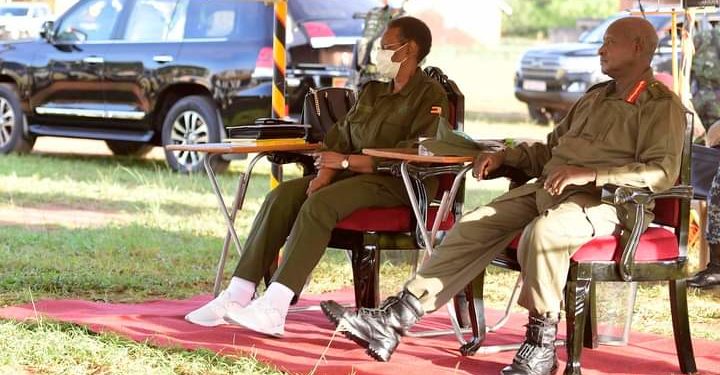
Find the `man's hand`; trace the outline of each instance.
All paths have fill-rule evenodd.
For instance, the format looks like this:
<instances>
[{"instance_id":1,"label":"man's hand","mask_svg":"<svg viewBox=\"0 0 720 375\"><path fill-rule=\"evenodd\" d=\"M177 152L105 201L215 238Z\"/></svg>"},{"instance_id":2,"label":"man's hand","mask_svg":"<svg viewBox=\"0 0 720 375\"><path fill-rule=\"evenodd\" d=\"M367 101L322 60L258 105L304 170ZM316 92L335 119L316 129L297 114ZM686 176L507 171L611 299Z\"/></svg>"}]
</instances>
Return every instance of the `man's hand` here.
<instances>
[{"instance_id":1,"label":"man's hand","mask_svg":"<svg viewBox=\"0 0 720 375\"><path fill-rule=\"evenodd\" d=\"M484 179L488 174L496 169L502 165L504 161L505 157L504 151L499 151L495 152L483 152L479 154L475 159L473 163L473 167L472 176L478 180L478 181Z\"/></svg>"},{"instance_id":2,"label":"man's hand","mask_svg":"<svg viewBox=\"0 0 720 375\"><path fill-rule=\"evenodd\" d=\"M308 187L305 194L309 196L318 190L330 184L333 174L331 173L319 173L315 178L311 180ZM325 171L328 172L330 171Z\"/></svg>"},{"instance_id":3,"label":"man's hand","mask_svg":"<svg viewBox=\"0 0 720 375\"><path fill-rule=\"evenodd\" d=\"M552 195L560 195L568 185L576 185L581 186L596 180L597 174L594 169L575 166L565 165L553 169L549 174L544 184L544 189Z\"/></svg>"},{"instance_id":4,"label":"man's hand","mask_svg":"<svg viewBox=\"0 0 720 375\"><path fill-rule=\"evenodd\" d=\"M328 151L322 151L314 154L315 160L315 167L318 169L327 168L339 170L343 169L341 165L342 161L347 158L347 155L341 154L336 152Z\"/></svg>"}]
</instances>

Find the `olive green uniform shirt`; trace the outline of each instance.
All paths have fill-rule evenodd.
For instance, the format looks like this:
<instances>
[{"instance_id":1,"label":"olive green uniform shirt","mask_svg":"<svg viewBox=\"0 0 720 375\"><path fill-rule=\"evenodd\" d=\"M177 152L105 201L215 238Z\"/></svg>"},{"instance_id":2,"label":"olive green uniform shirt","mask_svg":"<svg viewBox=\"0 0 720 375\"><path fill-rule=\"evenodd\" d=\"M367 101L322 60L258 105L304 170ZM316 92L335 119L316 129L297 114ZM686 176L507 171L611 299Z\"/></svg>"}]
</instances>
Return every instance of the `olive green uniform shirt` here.
<instances>
[{"instance_id":1,"label":"olive green uniform shirt","mask_svg":"<svg viewBox=\"0 0 720 375\"><path fill-rule=\"evenodd\" d=\"M537 193L538 207L541 212L565 200L568 196L580 192L599 194L599 188L606 183L649 188L655 192L664 190L674 185L679 175L685 126L684 109L678 97L660 82L653 79L652 73L649 69L642 78L648 82L648 86L634 103L629 103L616 92L614 80L592 87L573 107L569 113L548 136L546 144L536 143L531 145L523 144L507 149L504 164L522 169L532 177L538 177L538 182L518 187L500 198L505 199L533 193ZM549 172L560 165L570 165L596 169L597 181L582 186L570 185L558 196L551 196L541 186Z\"/></svg>"},{"instance_id":2,"label":"olive green uniform shirt","mask_svg":"<svg viewBox=\"0 0 720 375\"><path fill-rule=\"evenodd\" d=\"M417 142L419 137L432 137L437 133L438 115L447 116L448 106L447 94L439 83L425 74L419 68L408 83L398 93L393 93L393 84L375 81L369 82L360 93L358 100L345 117L329 130L324 139L322 150L333 151L344 154L360 154L363 148L412 148Z\"/></svg>"}]
</instances>

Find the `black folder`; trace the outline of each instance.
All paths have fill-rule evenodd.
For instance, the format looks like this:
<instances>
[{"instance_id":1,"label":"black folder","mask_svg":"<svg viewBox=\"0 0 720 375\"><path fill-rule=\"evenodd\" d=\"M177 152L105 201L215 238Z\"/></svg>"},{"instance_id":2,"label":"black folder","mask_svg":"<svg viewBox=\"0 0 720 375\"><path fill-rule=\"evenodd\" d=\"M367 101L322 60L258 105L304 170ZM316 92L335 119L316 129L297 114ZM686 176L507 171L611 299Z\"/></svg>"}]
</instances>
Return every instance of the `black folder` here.
<instances>
[{"instance_id":1,"label":"black folder","mask_svg":"<svg viewBox=\"0 0 720 375\"><path fill-rule=\"evenodd\" d=\"M228 134L230 138L237 139L282 139L305 138L311 125L290 123L274 119L258 119L254 125L247 125L228 127Z\"/></svg>"}]
</instances>

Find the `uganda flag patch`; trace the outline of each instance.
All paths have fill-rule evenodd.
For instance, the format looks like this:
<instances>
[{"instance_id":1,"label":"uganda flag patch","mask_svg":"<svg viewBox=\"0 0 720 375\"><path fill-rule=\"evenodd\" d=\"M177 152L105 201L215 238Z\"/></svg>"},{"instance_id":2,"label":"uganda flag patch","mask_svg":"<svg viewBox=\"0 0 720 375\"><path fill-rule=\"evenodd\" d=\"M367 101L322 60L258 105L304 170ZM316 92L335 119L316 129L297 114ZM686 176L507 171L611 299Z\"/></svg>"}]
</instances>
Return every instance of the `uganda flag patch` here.
<instances>
[{"instance_id":1,"label":"uganda flag patch","mask_svg":"<svg viewBox=\"0 0 720 375\"><path fill-rule=\"evenodd\" d=\"M442 114L442 107L440 106L431 106L430 114L437 115L439 115L438 116Z\"/></svg>"}]
</instances>

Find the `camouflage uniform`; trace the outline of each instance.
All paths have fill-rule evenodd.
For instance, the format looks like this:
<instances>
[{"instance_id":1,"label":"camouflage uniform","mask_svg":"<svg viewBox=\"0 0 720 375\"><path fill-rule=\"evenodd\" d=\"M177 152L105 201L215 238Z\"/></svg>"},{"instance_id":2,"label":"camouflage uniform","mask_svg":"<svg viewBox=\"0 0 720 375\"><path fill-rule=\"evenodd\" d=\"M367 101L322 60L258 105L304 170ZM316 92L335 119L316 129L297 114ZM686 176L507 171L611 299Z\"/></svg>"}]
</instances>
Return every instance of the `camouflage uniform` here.
<instances>
[{"instance_id":1,"label":"camouflage uniform","mask_svg":"<svg viewBox=\"0 0 720 375\"><path fill-rule=\"evenodd\" d=\"M720 167L714 178L709 191L707 201L708 206L706 238L709 244L720 244Z\"/></svg>"},{"instance_id":2,"label":"camouflage uniform","mask_svg":"<svg viewBox=\"0 0 720 375\"><path fill-rule=\"evenodd\" d=\"M699 32L694 38L696 52L693 61L692 70L697 84L698 90L694 94L692 98L692 102L701 119L704 124L711 124L720 119L720 26Z\"/></svg>"}]
</instances>

